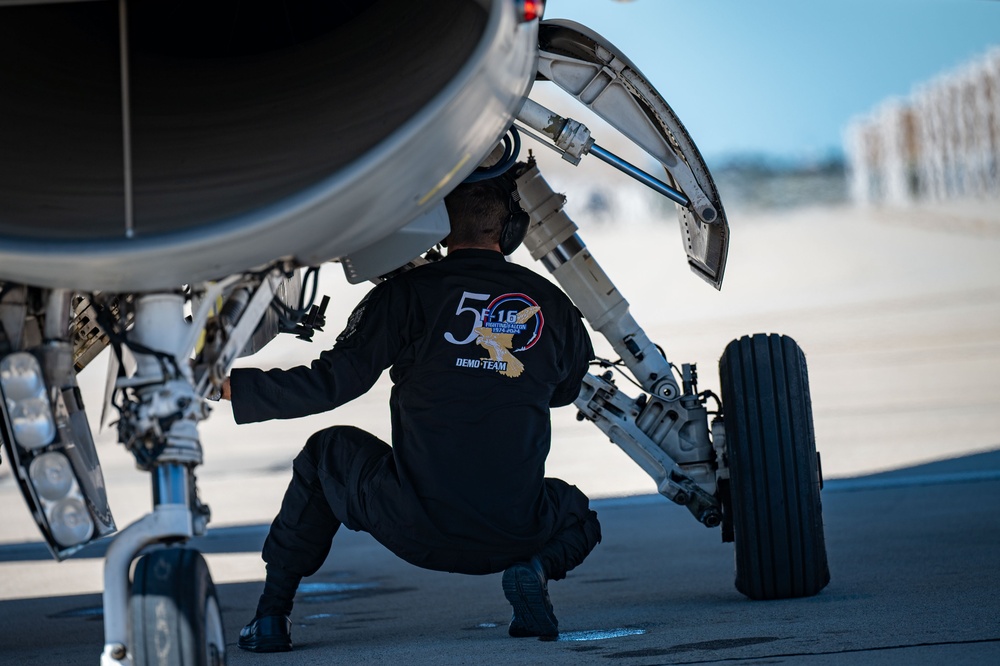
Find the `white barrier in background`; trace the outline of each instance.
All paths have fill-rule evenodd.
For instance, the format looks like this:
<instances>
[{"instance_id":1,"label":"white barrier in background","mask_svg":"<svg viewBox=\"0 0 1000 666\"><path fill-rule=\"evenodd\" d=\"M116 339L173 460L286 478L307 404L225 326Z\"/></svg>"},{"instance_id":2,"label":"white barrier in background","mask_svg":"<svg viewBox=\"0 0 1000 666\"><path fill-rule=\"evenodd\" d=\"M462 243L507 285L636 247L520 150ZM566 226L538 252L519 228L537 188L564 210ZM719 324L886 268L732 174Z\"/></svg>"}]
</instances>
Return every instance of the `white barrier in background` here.
<instances>
[{"instance_id":1,"label":"white barrier in background","mask_svg":"<svg viewBox=\"0 0 1000 666\"><path fill-rule=\"evenodd\" d=\"M973 198L982 199L1000 198L1000 48L996 48L969 64L940 76L916 88L908 99L889 99L868 115L852 120L845 133L845 146L850 174L851 195L856 203L902 205Z\"/></svg>"}]
</instances>

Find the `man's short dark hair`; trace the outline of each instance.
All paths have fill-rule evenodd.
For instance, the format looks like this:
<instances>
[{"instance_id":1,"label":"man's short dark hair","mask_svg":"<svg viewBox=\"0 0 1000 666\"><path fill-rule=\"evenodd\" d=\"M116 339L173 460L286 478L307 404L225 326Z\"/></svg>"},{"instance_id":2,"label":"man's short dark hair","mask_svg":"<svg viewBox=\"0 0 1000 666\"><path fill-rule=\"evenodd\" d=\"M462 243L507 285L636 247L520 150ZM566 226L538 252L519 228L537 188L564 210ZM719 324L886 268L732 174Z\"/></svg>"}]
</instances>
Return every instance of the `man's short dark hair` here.
<instances>
[{"instance_id":1,"label":"man's short dark hair","mask_svg":"<svg viewBox=\"0 0 1000 666\"><path fill-rule=\"evenodd\" d=\"M451 231L448 237L449 245L474 245L495 243L499 241L502 228L510 213L509 195L505 194L501 185L491 179L472 183L462 183L444 198L451 225Z\"/></svg>"}]
</instances>

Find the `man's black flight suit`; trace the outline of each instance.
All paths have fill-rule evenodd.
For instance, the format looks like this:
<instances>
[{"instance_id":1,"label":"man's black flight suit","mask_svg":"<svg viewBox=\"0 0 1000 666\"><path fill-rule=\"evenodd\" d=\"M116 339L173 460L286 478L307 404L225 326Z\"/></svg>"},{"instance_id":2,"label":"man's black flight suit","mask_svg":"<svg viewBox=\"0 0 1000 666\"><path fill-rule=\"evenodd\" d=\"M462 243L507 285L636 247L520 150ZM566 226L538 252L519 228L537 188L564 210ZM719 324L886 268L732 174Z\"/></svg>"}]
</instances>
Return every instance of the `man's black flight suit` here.
<instances>
[{"instance_id":1,"label":"man's black flight suit","mask_svg":"<svg viewBox=\"0 0 1000 666\"><path fill-rule=\"evenodd\" d=\"M392 448L365 431L349 427L331 427L312 436L293 464L293 478L262 552L271 580L279 569L293 580L313 574L324 562L339 524L368 532L401 558L424 568L472 574L493 573L538 554L549 578L557 580L583 560L600 539L600 527L584 493L558 479L544 479L544 465L550 446L550 408L570 404L576 397L594 351L578 310L556 286L525 268L508 262L496 251L461 248L440 261L408 271L376 286L356 308L336 344L310 365L283 370L234 369L231 376L232 406L237 423L299 417L331 410L368 391L384 369L391 366ZM288 607L269 610L287 614Z\"/></svg>"}]
</instances>

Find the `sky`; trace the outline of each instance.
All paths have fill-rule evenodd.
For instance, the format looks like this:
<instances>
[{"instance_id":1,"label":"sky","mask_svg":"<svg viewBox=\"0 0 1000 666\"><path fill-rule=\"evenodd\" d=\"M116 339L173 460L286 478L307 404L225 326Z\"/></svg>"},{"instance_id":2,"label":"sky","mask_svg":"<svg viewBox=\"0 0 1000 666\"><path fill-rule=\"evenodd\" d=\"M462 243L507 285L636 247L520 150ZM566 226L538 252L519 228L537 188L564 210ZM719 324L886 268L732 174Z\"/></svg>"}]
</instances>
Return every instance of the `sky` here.
<instances>
[{"instance_id":1,"label":"sky","mask_svg":"<svg viewBox=\"0 0 1000 666\"><path fill-rule=\"evenodd\" d=\"M909 96L914 87L1000 46L1000 0L628 0L548 0L544 18L567 18L589 26L625 53L654 85L684 123L704 156L711 161L735 155L760 155L797 160L817 159L841 151L843 130L852 118L869 112L887 98Z\"/></svg>"}]
</instances>

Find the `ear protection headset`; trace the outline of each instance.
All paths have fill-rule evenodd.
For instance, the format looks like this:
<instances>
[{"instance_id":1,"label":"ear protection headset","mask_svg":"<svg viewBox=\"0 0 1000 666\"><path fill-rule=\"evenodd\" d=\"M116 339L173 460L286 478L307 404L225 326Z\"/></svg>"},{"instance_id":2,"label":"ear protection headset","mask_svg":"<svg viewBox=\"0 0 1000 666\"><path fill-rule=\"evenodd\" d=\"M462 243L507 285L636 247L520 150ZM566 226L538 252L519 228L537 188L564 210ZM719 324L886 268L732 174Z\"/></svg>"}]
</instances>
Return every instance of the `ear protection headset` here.
<instances>
[{"instance_id":1,"label":"ear protection headset","mask_svg":"<svg viewBox=\"0 0 1000 666\"><path fill-rule=\"evenodd\" d=\"M508 215L502 226L499 241L500 250L504 256L512 254L525 238L530 222L530 217L520 206L520 197L514 177L509 171L494 180L504 193L508 206Z\"/></svg>"},{"instance_id":2,"label":"ear protection headset","mask_svg":"<svg viewBox=\"0 0 1000 666\"><path fill-rule=\"evenodd\" d=\"M502 226L499 241L499 245L504 257L512 254L525 238L531 218L519 205L520 197L513 172L521 171L516 163L521 143L518 131L512 125L503 138L504 152L498 162L490 167L477 169L464 182L486 182L500 192L507 202L508 215ZM533 164L532 158L528 160Z\"/></svg>"}]
</instances>

